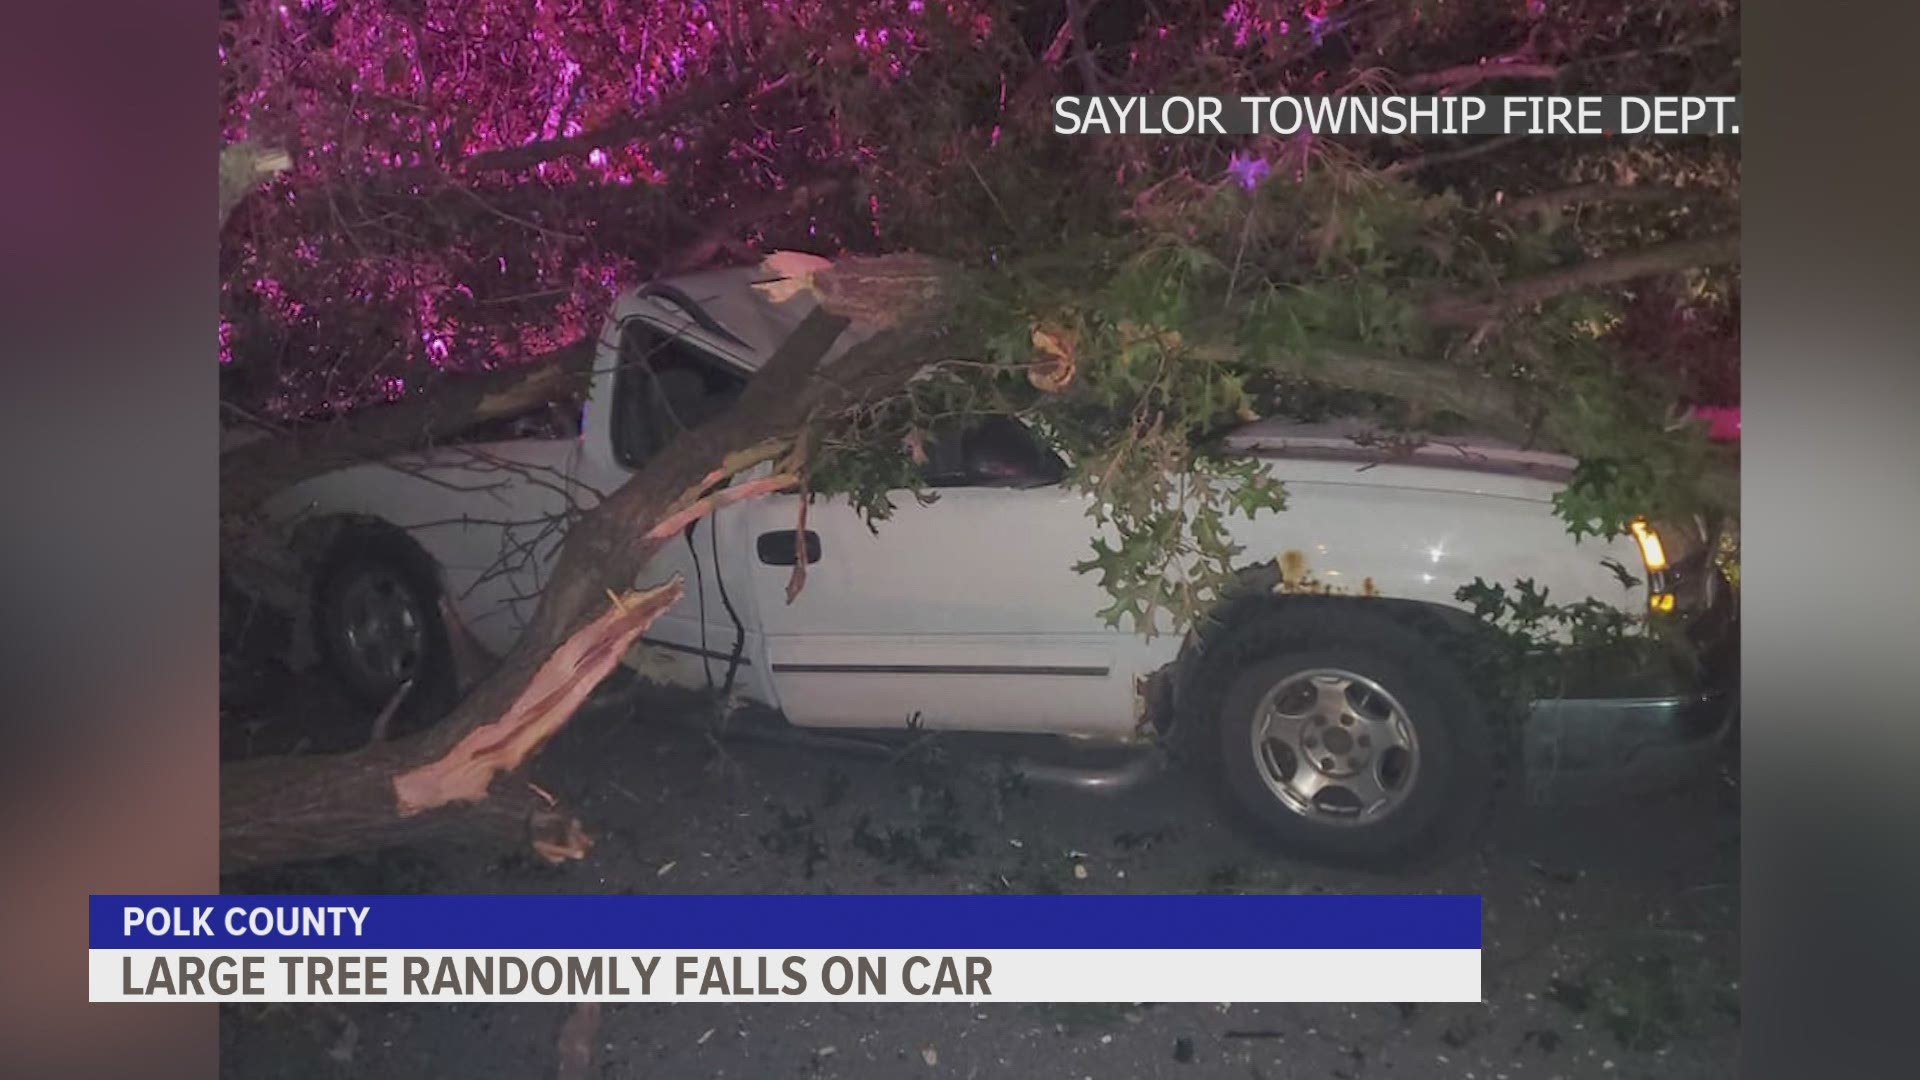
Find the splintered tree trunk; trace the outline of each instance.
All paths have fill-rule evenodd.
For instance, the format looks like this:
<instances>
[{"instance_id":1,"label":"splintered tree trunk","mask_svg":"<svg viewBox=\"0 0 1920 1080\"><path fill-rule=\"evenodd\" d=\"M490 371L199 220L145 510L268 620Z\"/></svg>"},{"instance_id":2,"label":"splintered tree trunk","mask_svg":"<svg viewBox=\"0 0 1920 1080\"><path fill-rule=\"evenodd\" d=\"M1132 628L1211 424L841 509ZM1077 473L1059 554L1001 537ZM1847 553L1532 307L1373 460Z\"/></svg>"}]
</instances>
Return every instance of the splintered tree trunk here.
<instances>
[{"instance_id":1,"label":"splintered tree trunk","mask_svg":"<svg viewBox=\"0 0 1920 1080\"><path fill-rule=\"evenodd\" d=\"M516 769L556 733L595 685L610 672L634 637L680 597L678 581L628 595L554 646L544 660L531 637L439 727L429 732L344 755L266 758L227 766L222 785L222 862L230 869L429 840L441 835L487 833L525 843L551 860L579 856L587 843L578 825L525 786L492 797L496 779Z\"/></svg>"},{"instance_id":2,"label":"splintered tree trunk","mask_svg":"<svg viewBox=\"0 0 1920 1080\"><path fill-rule=\"evenodd\" d=\"M798 485L799 458L793 437L812 420L898 389L922 365L966 348L936 328L941 290L929 283L943 271L927 260L887 256L832 270L835 291L800 324L727 413L676 440L570 530L534 618L515 648L442 722L427 732L347 754L264 758L232 763L222 771L222 865L227 871L479 833L526 843L549 860L579 858L589 843L584 829L531 785L511 778L565 723L641 632L680 596L679 580L638 592L632 586L651 555L692 521L730 503ZM831 378L815 377L821 360L852 320L829 309L851 311L872 331L868 339L833 361ZM768 476L724 486L735 473L775 459L780 462ZM897 306L912 317L893 319L886 309Z\"/></svg>"}]
</instances>

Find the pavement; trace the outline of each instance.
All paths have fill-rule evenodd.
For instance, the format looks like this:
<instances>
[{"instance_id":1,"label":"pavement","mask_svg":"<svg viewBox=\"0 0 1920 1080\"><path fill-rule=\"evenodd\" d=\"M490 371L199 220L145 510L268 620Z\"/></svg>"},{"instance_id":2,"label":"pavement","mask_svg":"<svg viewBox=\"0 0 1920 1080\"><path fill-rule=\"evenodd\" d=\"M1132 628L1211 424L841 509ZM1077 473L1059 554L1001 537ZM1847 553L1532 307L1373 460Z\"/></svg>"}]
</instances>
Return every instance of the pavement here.
<instances>
[{"instance_id":1,"label":"pavement","mask_svg":"<svg viewBox=\"0 0 1920 1080\"><path fill-rule=\"evenodd\" d=\"M752 892L1470 892L1485 898L1484 1003L1477 1005L1020 1004L516 1005L250 1005L222 1007L222 1075L234 1077L735 1077L1308 1078L1455 1077L1477 1080L1734 1076L1738 1041L1739 795L1735 762L1667 792L1560 805L1519 800L1501 811L1479 851L1409 879L1330 870L1282 860L1240 832L1201 783L1177 771L1123 794L1103 796L1027 786L953 736L927 737L887 759L712 737L683 702L641 694L591 703L535 762L529 778L557 796L596 836L586 860L556 868L493 851L405 850L270 871L224 883L229 892ZM226 753L343 748L362 737L321 694L292 694L279 719L231 718Z\"/></svg>"}]
</instances>

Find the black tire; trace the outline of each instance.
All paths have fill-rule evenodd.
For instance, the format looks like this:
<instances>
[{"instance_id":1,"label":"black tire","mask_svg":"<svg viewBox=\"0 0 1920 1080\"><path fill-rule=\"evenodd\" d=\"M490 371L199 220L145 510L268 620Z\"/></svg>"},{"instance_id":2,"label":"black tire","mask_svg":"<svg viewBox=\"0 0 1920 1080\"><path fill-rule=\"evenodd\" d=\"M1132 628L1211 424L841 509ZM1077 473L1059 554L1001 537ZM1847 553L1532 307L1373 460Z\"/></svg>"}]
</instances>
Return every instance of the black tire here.
<instances>
[{"instance_id":1,"label":"black tire","mask_svg":"<svg viewBox=\"0 0 1920 1080\"><path fill-rule=\"evenodd\" d=\"M405 609L418 628L418 641L406 654L404 677L413 681L392 721L392 731L417 728L443 716L455 701L456 678L448 632L440 613L440 586L431 558L403 533L369 526L341 534L314 575L313 622L316 644L328 669L356 702L376 712L392 702L402 678L376 676L364 660L357 658L348 629L351 620L349 609L357 590L369 589Z\"/></svg>"},{"instance_id":2,"label":"black tire","mask_svg":"<svg viewBox=\"0 0 1920 1080\"><path fill-rule=\"evenodd\" d=\"M1298 601L1255 610L1221 631L1197 660L1176 726L1179 748L1221 779L1219 787L1235 814L1283 853L1314 862L1386 872L1407 872L1429 867L1462 853L1475 839L1495 802L1502 759L1488 712L1451 656L1443 631L1397 610L1371 611L1353 604ZM1374 821L1336 820L1345 808L1333 802L1311 804L1304 812L1289 806L1264 777L1274 766L1256 760L1254 731L1268 693L1317 670L1350 673L1384 691L1412 733L1413 750L1390 750L1415 764L1401 767L1405 787L1388 797L1398 800Z\"/></svg>"}]
</instances>

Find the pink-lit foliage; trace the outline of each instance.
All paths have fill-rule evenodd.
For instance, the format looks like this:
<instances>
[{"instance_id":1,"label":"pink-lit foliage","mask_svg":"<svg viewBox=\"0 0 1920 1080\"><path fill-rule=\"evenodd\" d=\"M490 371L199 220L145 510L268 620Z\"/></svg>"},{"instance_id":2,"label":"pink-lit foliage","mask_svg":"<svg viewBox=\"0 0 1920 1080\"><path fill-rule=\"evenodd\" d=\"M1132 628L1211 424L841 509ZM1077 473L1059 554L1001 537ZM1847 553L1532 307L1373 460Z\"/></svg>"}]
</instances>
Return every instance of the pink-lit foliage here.
<instances>
[{"instance_id":1,"label":"pink-lit foliage","mask_svg":"<svg viewBox=\"0 0 1920 1080\"><path fill-rule=\"evenodd\" d=\"M242 207L224 238L221 354L230 387L276 414L303 413L391 395L424 370L485 367L537 355L593 332L611 289L654 270L651 261L692 239L733 207L875 156L875 148L851 140L809 89L825 70L842 77L853 65L874 85L896 84L930 49L978 44L994 34L994 18L962 0L885 0L852 5L796 0L759 3L477 0L243 1L221 35L225 140L252 139L291 150L295 167ZM727 89L663 130L506 169L487 168L487 153L580 138L710 88ZM793 239L826 249L873 241L872 223L855 220L842 201L801 221Z\"/></svg>"},{"instance_id":2,"label":"pink-lit foliage","mask_svg":"<svg viewBox=\"0 0 1920 1080\"><path fill-rule=\"evenodd\" d=\"M973 0L231 0L219 43L225 140L249 139L290 150L294 166L241 205L222 234L222 395L246 409L283 417L316 415L413 391L434 374L519 362L595 333L612 289L685 266L666 260L691 249L710 262L774 244L823 252L912 248L980 261L1119 219L1139 189L1178 171L1250 181L1297 176L1314 148L1190 140L1172 143L1062 142L1046 134L1048 96L1082 92L1089 68L1104 92L1327 92L1384 69L1408 72L1505 59L1557 61L1631 45L1668 41L1677 31L1647 14L1726 7L1666 0L1410 0L1383 4L1346 0L1086 0L1090 65L1061 48L1069 6ZM1582 164L1545 160L1535 180L1594 180ZM1391 158L1408 148L1383 144L1366 152ZM1615 88L1636 77L1609 67Z\"/></svg>"}]
</instances>

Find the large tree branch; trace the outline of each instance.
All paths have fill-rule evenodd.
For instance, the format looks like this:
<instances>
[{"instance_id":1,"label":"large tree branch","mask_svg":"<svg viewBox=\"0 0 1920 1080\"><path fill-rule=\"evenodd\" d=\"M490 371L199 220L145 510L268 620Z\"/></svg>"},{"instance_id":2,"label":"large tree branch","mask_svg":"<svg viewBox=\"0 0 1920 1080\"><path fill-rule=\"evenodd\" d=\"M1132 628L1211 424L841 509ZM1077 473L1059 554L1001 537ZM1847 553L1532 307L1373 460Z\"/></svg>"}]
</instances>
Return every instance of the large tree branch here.
<instances>
[{"instance_id":1,"label":"large tree branch","mask_svg":"<svg viewBox=\"0 0 1920 1080\"><path fill-rule=\"evenodd\" d=\"M1441 165L1472 159L1519 143L1531 137L1521 133L1491 137L1453 150L1429 152L1390 163L1382 171L1388 175L1402 175Z\"/></svg>"},{"instance_id":2,"label":"large tree branch","mask_svg":"<svg viewBox=\"0 0 1920 1080\"><path fill-rule=\"evenodd\" d=\"M431 389L397 403L364 409L341 421L246 445L224 455L220 464L224 507L241 511L296 481L336 468L443 441L484 421L514 414L584 391L592 359L592 342L583 340L532 362L480 375L448 377ZM1444 296L1428 302L1422 313L1431 326L1470 329L1514 310L1577 291L1691 267L1721 264L1738 259L1738 234L1727 234L1700 240L1674 242L1598 259L1513 282L1487 296ZM1468 415L1489 416L1481 390L1446 369L1420 370L1416 386L1406 383L1415 370L1383 365L1384 360L1350 357L1316 359L1315 363L1344 370L1343 377L1328 371L1327 380L1363 390L1443 402L1466 395L1461 401L1440 406ZM1620 193L1595 185L1518 200L1507 208L1518 213L1553 202ZM831 182L777 197L788 206L797 205L834 188ZM838 267L827 281L853 282L873 260ZM860 306L874 293L863 284L841 302ZM912 306L908 300L890 297L885 303L903 311ZM1640 198L1636 189L1624 189L1628 198Z\"/></svg>"},{"instance_id":3,"label":"large tree branch","mask_svg":"<svg viewBox=\"0 0 1920 1080\"><path fill-rule=\"evenodd\" d=\"M582 157L595 150L615 148L666 131L684 120L714 111L735 100L750 104L770 95L788 84L789 76L781 76L747 94L757 77L745 76L725 80L699 81L644 113L628 114L582 134L475 153L459 163L461 171L518 170L567 157Z\"/></svg>"},{"instance_id":4,"label":"large tree branch","mask_svg":"<svg viewBox=\"0 0 1920 1080\"><path fill-rule=\"evenodd\" d=\"M1400 79L1400 86L1409 90L1444 89L1455 91L1496 79L1515 79L1548 80L1557 78L1561 70L1557 65L1514 61L1501 61L1472 64L1405 76Z\"/></svg>"},{"instance_id":5,"label":"large tree branch","mask_svg":"<svg viewBox=\"0 0 1920 1080\"><path fill-rule=\"evenodd\" d=\"M554 351L491 372L443 376L397 402L366 406L332 421L301 426L238 446L221 457L222 506L227 512L246 511L270 495L313 475L445 441L479 424L525 412L547 402L564 400L585 392L596 342L583 338ZM719 214L691 239L656 260L660 273L682 272L710 263L753 226L798 215L846 187L842 178L826 177L758 197Z\"/></svg>"},{"instance_id":6,"label":"large tree branch","mask_svg":"<svg viewBox=\"0 0 1920 1080\"><path fill-rule=\"evenodd\" d=\"M804 183L786 190L769 192L744 204L719 213L716 220L706 224L697 238L660 262L660 273L667 274L701 268L738 242L740 234L756 225L808 210L816 203L843 190L847 185L840 179L830 177Z\"/></svg>"},{"instance_id":7,"label":"large tree branch","mask_svg":"<svg viewBox=\"0 0 1920 1080\"><path fill-rule=\"evenodd\" d=\"M1017 118L1030 115L1041 95L1050 83L1051 77L1072 49L1077 56L1086 55L1086 46L1081 43L1085 19L1103 0L1085 0L1070 7L1047 47L1003 102L1000 114L1003 118ZM1081 72L1084 83L1090 80L1087 93L1098 93L1099 73L1088 54Z\"/></svg>"},{"instance_id":8,"label":"large tree branch","mask_svg":"<svg viewBox=\"0 0 1920 1080\"><path fill-rule=\"evenodd\" d=\"M1507 283L1495 293L1477 297L1446 296L1428 302L1421 312L1431 326L1454 329L1480 326L1509 312L1569 294L1650 276L1734 262L1739 259L1739 234L1734 232L1701 239L1668 242L1583 262L1575 265Z\"/></svg>"},{"instance_id":9,"label":"large tree branch","mask_svg":"<svg viewBox=\"0 0 1920 1080\"><path fill-rule=\"evenodd\" d=\"M245 511L295 482L327 471L430 445L457 435L485 421L517 415L542 404L585 392L590 373L594 342L585 338L528 362L480 374L450 375L401 401L359 409L337 421L301 428L274 438L249 443L223 455L220 464L222 503L227 512Z\"/></svg>"},{"instance_id":10,"label":"large tree branch","mask_svg":"<svg viewBox=\"0 0 1920 1080\"><path fill-rule=\"evenodd\" d=\"M408 817L457 802L475 802L485 798L496 776L518 768L559 731L595 686L606 677L638 636L681 597L683 588L677 579L652 589L622 598L616 593L609 608L553 650L500 718L470 728L447 754L395 776L393 786L397 816Z\"/></svg>"},{"instance_id":11,"label":"large tree branch","mask_svg":"<svg viewBox=\"0 0 1920 1080\"><path fill-rule=\"evenodd\" d=\"M1701 191L1661 186L1630 186L1601 183L1591 183L1516 197L1502 202L1500 211L1515 218L1550 214L1566 206L1583 203L1648 204L1680 202L1699 195Z\"/></svg>"}]
</instances>

